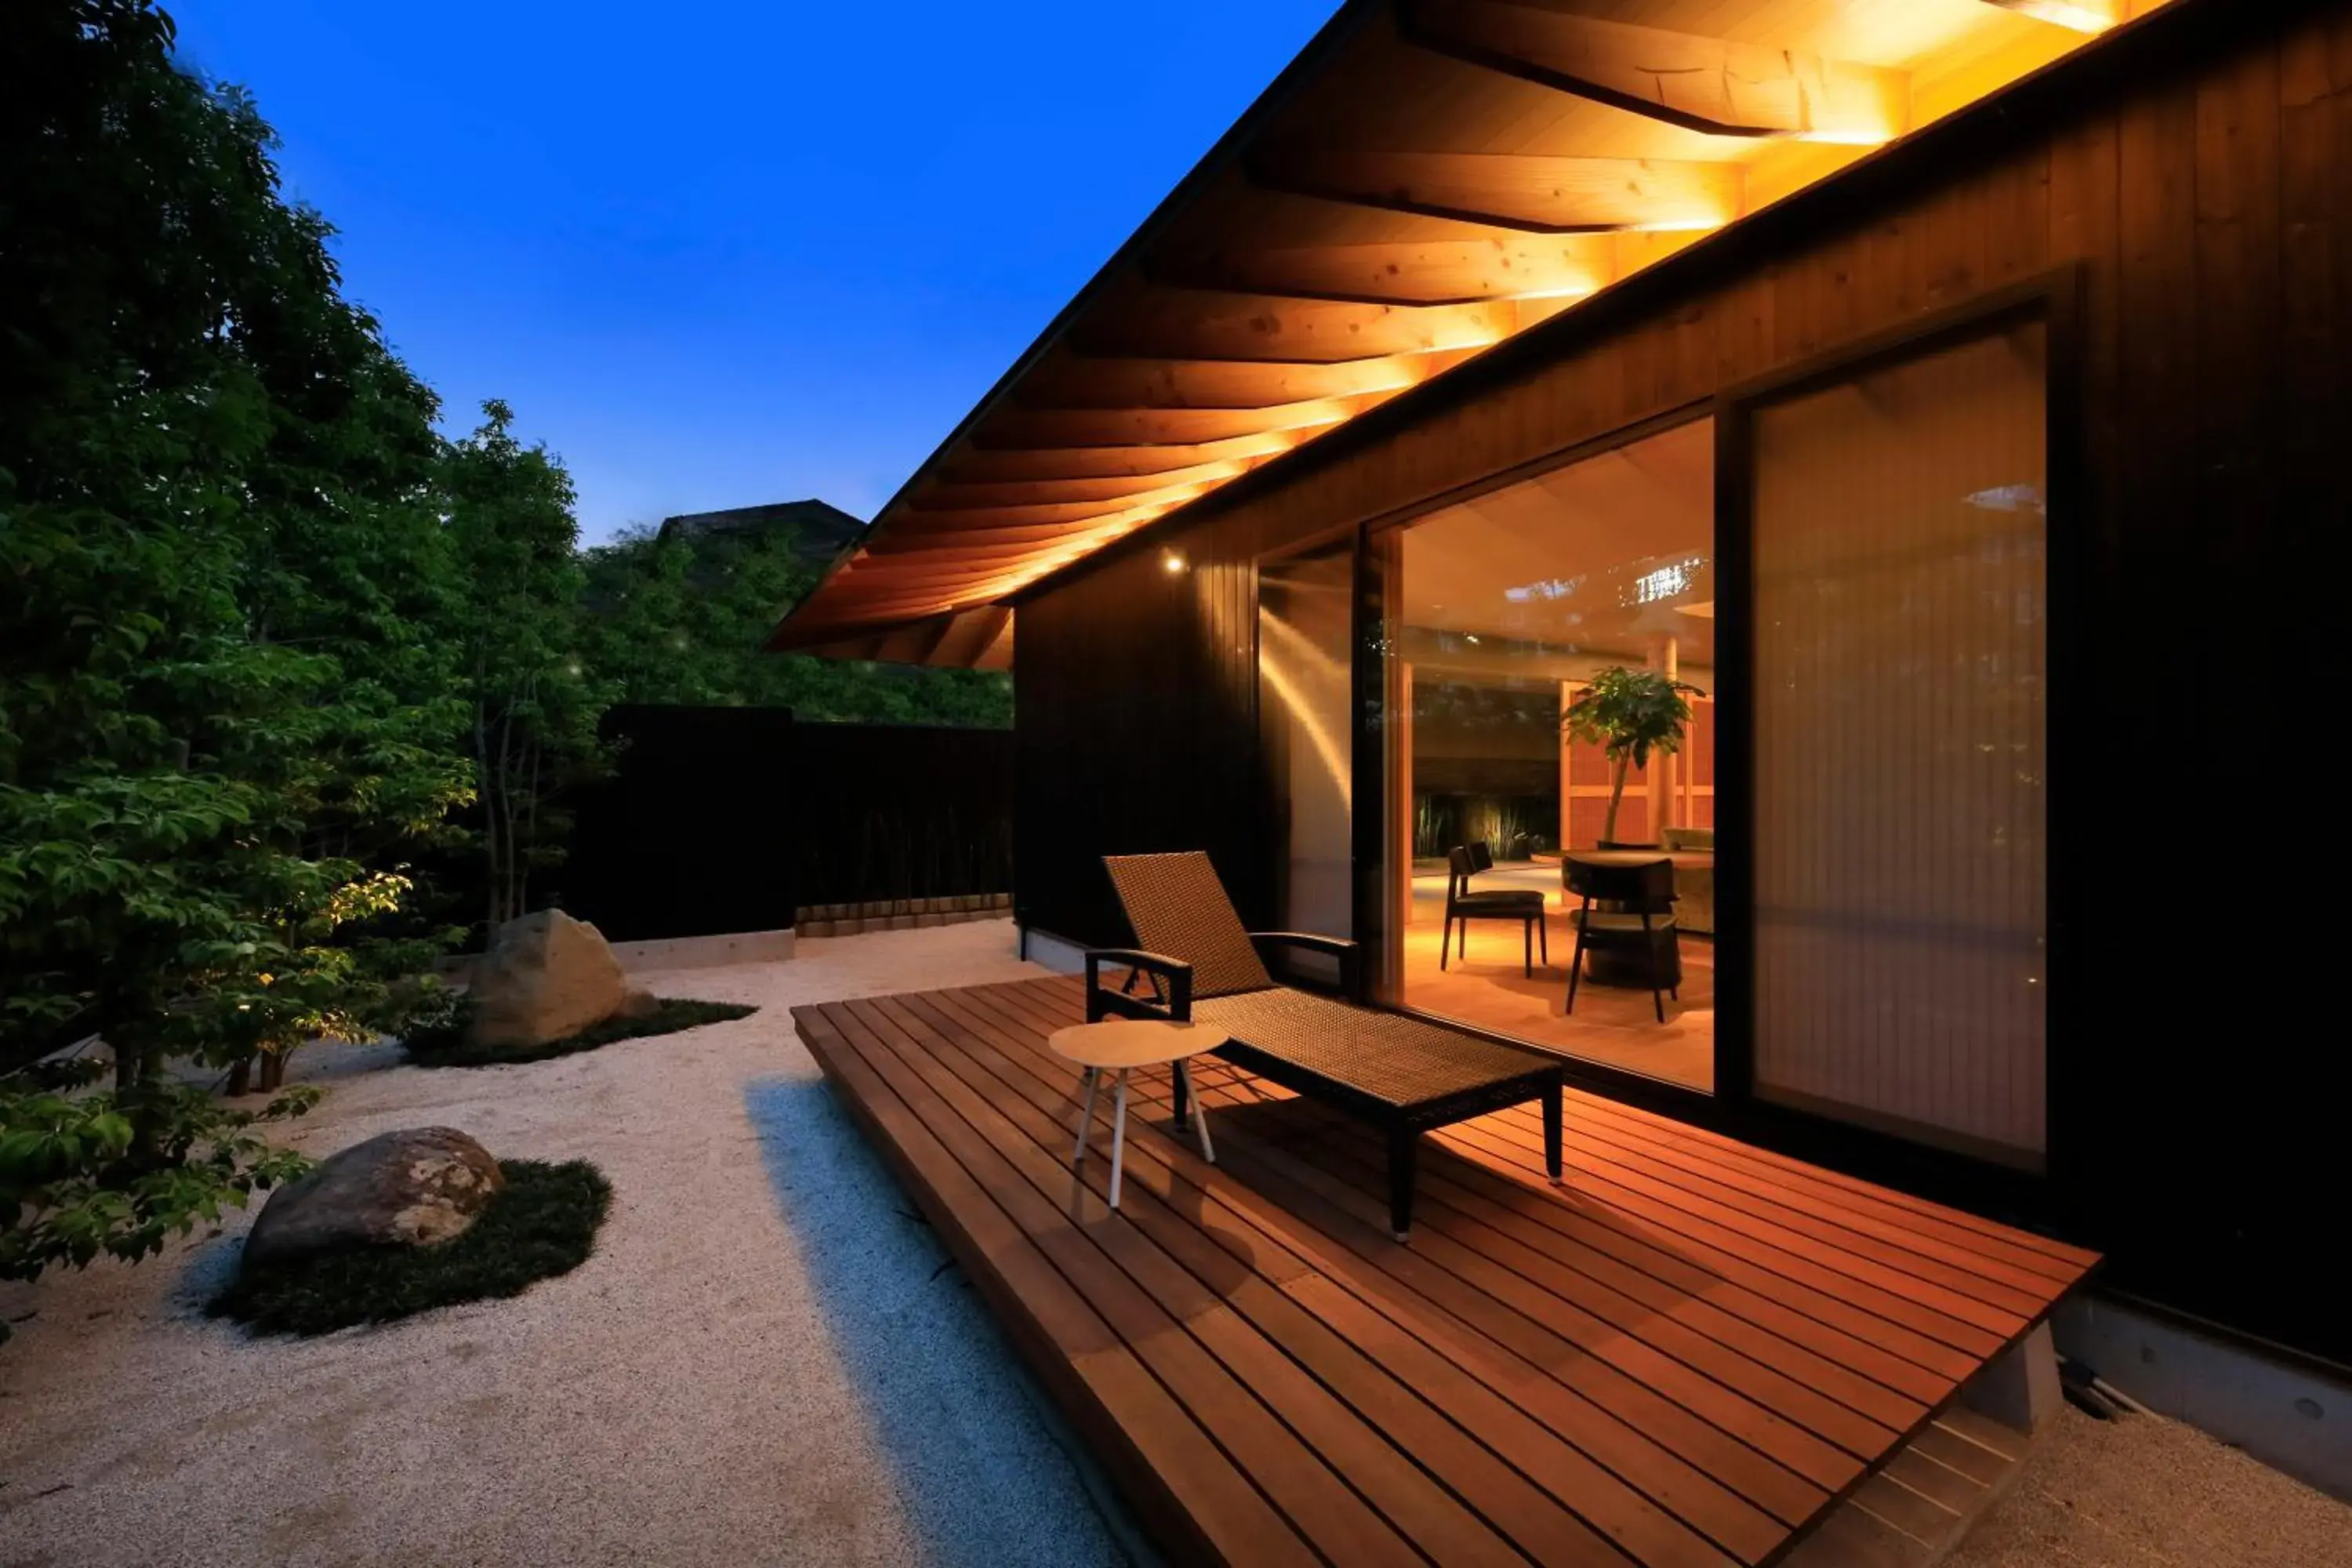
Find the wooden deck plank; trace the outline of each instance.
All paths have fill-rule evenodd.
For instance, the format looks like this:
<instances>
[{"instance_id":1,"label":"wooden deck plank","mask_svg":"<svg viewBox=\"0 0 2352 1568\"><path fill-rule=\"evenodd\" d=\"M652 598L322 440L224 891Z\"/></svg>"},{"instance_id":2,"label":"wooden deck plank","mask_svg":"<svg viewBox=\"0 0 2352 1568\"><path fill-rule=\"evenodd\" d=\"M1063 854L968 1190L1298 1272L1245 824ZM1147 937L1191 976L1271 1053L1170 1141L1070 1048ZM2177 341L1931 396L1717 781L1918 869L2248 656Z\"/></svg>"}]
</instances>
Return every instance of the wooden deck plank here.
<instances>
[{"instance_id":1,"label":"wooden deck plank","mask_svg":"<svg viewBox=\"0 0 2352 1568\"><path fill-rule=\"evenodd\" d=\"M1842 1282L1828 1288L1776 1271L1764 1263L1690 1237L1660 1237L1656 1230L1604 1205L1591 1219L1593 1244L1613 1251L1602 1237L1622 1237L1619 1246L1645 1247L1733 1284L1794 1314L1830 1326L1849 1338L1874 1343L1943 1379L1957 1382L1980 1363L1977 1355L1951 1346L1885 1314L1902 1310L1875 1292ZM1525 1168L1516 1161L1476 1163L1494 1181L1513 1182L1522 1179L1512 1173ZM1549 1211L1538 1211L1540 1218L1555 1226L1586 1217L1570 1212L1565 1220Z\"/></svg>"},{"instance_id":2,"label":"wooden deck plank","mask_svg":"<svg viewBox=\"0 0 2352 1568\"><path fill-rule=\"evenodd\" d=\"M1855 1279L1819 1266L1818 1261L1711 1224L1705 1214L1687 1215L1670 1201L1658 1206L1638 1192L1600 1210L1637 1238L1654 1240L1665 1234L1675 1252L1701 1257L1726 1278L1760 1278L1767 1291L1782 1291L1788 1280L1808 1288L1800 1299L1815 1301L1817 1317L1883 1343L1917 1347L1914 1360L1957 1380L2003 1342L2003 1334L1949 1318L1873 1280ZM1472 1157L1504 1172L1515 1182L1525 1173L1540 1173L1540 1134L1520 1132L1505 1119L1483 1118L1438 1135L1475 1152ZM1076 1022L1083 1006L1079 991L1055 982L1030 983L1034 1004L1066 1014L1062 1022ZM1834 1313L1826 1304L1839 1300L1861 1309L1860 1315ZM1608 1181L1609 1166L1587 1166L1597 1180ZM2004 1318L2000 1326L2013 1330L2013 1322Z\"/></svg>"},{"instance_id":3,"label":"wooden deck plank","mask_svg":"<svg viewBox=\"0 0 2352 1568\"><path fill-rule=\"evenodd\" d=\"M1450 1422L1445 1411L1467 1409L1478 1420L1474 1429L1491 1431L1512 1419L1496 1412L1492 1394L1451 1386L1454 1398L1441 1405L1426 1399L1426 1384L1406 1373L1398 1358L1410 1356L1406 1336L1351 1320L1349 1325L1373 1337L1342 1335L1250 1273L1237 1273L1227 1255L1187 1225L1169 1226L1171 1209L1152 1189L1148 1167L1138 1162L1136 1228L1177 1241L1185 1233L1212 1252L1201 1279L1216 1280L1216 1295L1255 1321L1322 1383L1382 1431L1394 1432L1413 1456L1541 1560L1552 1560L1564 1549L1583 1546L1588 1526L1640 1551L1642 1561L1717 1565L1730 1560L1700 1542L1682 1521L1660 1510L1575 1450L1527 1422L1494 1445L1483 1444ZM1068 1178L1059 1158L1065 1128L1050 1119L1028 1126L1034 1150L1060 1184ZM1412 1359L1412 1369L1427 1374L1433 1370L1425 1356ZM1552 1507L1568 1497L1583 1504L1574 1510ZM1131 1106L1129 1138L1141 1131ZM1001 1094L992 1103L1008 1104L1014 1097ZM1582 1522L1564 1517L1569 1510L1585 1516ZM1549 1495L1533 1495L1530 1482Z\"/></svg>"},{"instance_id":4,"label":"wooden deck plank","mask_svg":"<svg viewBox=\"0 0 2352 1568\"><path fill-rule=\"evenodd\" d=\"M1689 1242L1744 1258L1771 1273L1868 1306L1873 1312L1971 1355L1982 1358L2000 1349L2011 1317L1967 1302L1970 1317L1981 1311L1990 1321L1974 1322L1920 1297L1932 1291L1881 1263L1851 1269L1847 1258L1814 1247L1802 1236L1792 1236L1702 1201L1685 1201L1685 1194L1633 1178L1605 1162L1570 1159L1563 1152L1571 1184L1630 1219ZM1473 1158L1518 1174L1541 1170L1540 1160L1507 1130L1465 1123L1435 1135Z\"/></svg>"},{"instance_id":5,"label":"wooden deck plank","mask_svg":"<svg viewBox=\"0 0 2352 1568\"><path fill-rule=\"evenodd\" d=\"M2090 1255L2027 1233L1978 1228L1996 1225L1942 1206L1870 1187L1837 1174L1776 1160L1748 1158L1754 1152L1720 1144L1709 1134L1591 1096L1580 1096L1577 1108L1584 1126L1631 1149L1641 1148L1698 1173L1739 1182L1756 1191L1779 1193L1787 1202L1829 1216L1850 1216L1842 1222L1908 1248L1933 1244L1942 1255L1964 1264L1979 1258L1999 1264L2023 1288L2071 1283L2091 1259Z\"/></svg>"},{"instance_id":6,"label":"wooden deck plank","mask_svg":"<svg viewBox=\"0 0 2352 1568\"><path fill-rule=\"evenodd\" d=\"M1841 1246L1878 1244L1891 1248L1890 1257L1911 1259L1903 1266L2013 1311L2031 1311L2048 1285L2068 1277L2063 1267L2047 1261L2032 1266L2007 1249L1976 1247L1942 1234L1929 1222L1916 1218L1897 1220L1810 1190L1805 1184L1767 1177L1725 1162L1710 1161L1623 1129L1615 1119L1587 1115L1576 1119L1582 1136L1614 1152L1613 1158L1681 1185L1706 1184L1766 1205L1800 1214L1825 1227L1828 1238ZM1507 1121L1528 1126L1527 1117L1506 1112Z\"/></svg>"},{"instance_id":7,"label":"wooden deck plank","mask_svg":"<svg viewBox=\"0 0 2352 1568\"><path fill-rule=\"evenodd\" d=\"M1563 1156L1570 1170L1608 1184L1617 1193L1638 1198L1721 1235L1738 1237L1743 1246L1796 1258L1878 1289L1921 1310L1918 1321L1941 1321L1948 1332L2007 1335L2019 1314L1922 1277L1881 1250L1864 1251L1790 1213L1765 1208L1760 1213L1714 1192L1665 1181L1613 1158L1587 1140L1570 1133ZM1510 1143L1515 1157L1527 1153L1514 1128L1506 1123L1471 1128L1461 1136Z\"/></svg>"},{"instance_id":8,"label":"wooden deck plank","mask_svg":"<svg viewBox=\"0 0 2352 1568\"><path fill-rule=\"evenodd\" d=\"M1412 1387L1453 1390L1446 1406L1491 1413L1476 1428L1499 1455L1524 1468L1549 1451L1545 1435L1522 1431L1509 1413L1496 1413L1495 1400L1507 1402L1573 1447L1685 1518L1704 1518L1727 1546L1761 1550L1817 1508L1822 1494L1752 1452L1726 1442L1708 1450L1783 1508L1779 1526L1764 1510L1624 1419L1545 1377L1530 1388L1531 1367L1475 1353L1439 1312L1394 1311L1394 1293L1363 1289L1357 1274L1213 1168L1190 1163L1181 1140L1130 1111L1128 1180L1141 1180L1160 1202L1138 1219L1149 1228L1161 1222L1161 1207L1181 1211L1192 1224L1171 1238L1171 1251L1188 1234L1212 1239L1271 1279L1334 1332L1369 1351ZM1066 1063L1054 1070L1026 1053L971 1051L949 1039L943 1043L1028 1106L1033 1134L1057 1141L1068 1136L1063 1117L1076 1118ZM911 1011L969 1026L994 1043L1010 1045L1001 1028L975 1012L951 1016L930 997L906 998ZM1194 1269L1205 1279L1231 1268L1213 1258ZM1222 1224L1226 1215L1244 1222L1248 1236ZM1637 1414L1655 1419L1661 1408L1654 1401ZM1106 1179L1090 1167L1087 1180L1098 1189ZM1557 1475L1565 1457L1554 1457L1549 1467Z\"/></svg>"},{"instance_id":9,"label":"wooden deck plank","mask_svg":"<svg viewBox=\"0 0 2352 1568\"><path fill-rule=\"evenodd\" d=\"M1347 1181L1279 1146L1247 1143L1234 1147L1230 1127L1220 1159L1246 1161L1254 1181L1295 1212L1312 1213L1319 1227L1376 1269L1406 1275L1422 1289L1445 1297L1455 1313L1475 1313L1489 1332L1509 1339L1514 1324L1499 1324L1451 1287L1456 1281L1543 1331L1553 1344L1520 1348L1540 1365L1556 1366L1564 1352L1575 1358L1580 1381L1589 1375L1580 1363L1594 1360L1667 1396L1827 1489L1849 1484L1857 1472L1851 1455L1784 1412L1698 1370L1471 1249L1456 1247L1426 1225L1417 1227L1417 1246L1399 1249L1389 1236L1384 1179ZM1203 1081L1213 1108L1220 1102L1217 1089Z\"/></svg>"},{"instance_id":10,"label":"wooden deck plank","mask_svg":"<svg viewBox=\"0 0 2352 1568\"><path fill-rule=\"evenodd\" d=\"M1553 1279L1571 1273L1654 1326L1643 1337L1696 1365L1678 1347L1703 1340L1709 1347L1704 1357L1717 1359L1716 1346L1770 1376L1786 1379L1872 1424L1863 1436L1874 1447L1886 1431L1899 1431L1926 1415L1927 1401L1901 1394L1824 1355L1749 1324L1698 1295L1690 1294L1560 1237L1521 1206L1497 1200L1456 1179L1447 1163L1429 1159L1421 1173L1423 1202L1453 1212L1474 1224L1472 1234L1493 1239L1479 1249L1530 1279ZM1327 1124L1320 1148L1339 1151L1367 1178L1380 1168L1373 1151L1342 1129ZM1841 1418L1838 1426L1860 1432Z\"/></svg>"},{"instance_id":11,"label":"wooden deck plank","mask_svg":"<svg viewBox=\"0 0 2352 1568\"><path fill-rule=\"evenodd\" d=\"M1638 1290L1654 1295L1659 1289L1699 1300L1921 1403L1938 1402L1975 1363L1940 1345L1933 1361L1923 1364L1862 1334L1887 1335L1884 1320L1871 1320L1859 1333L1832 1321L1803 1312L1709 1269L1690 1257L1628 1235L1578 1211L1572 1203L1526 1209L1522 1217L1579 1249L1652 1281ZM1488 1198L1507 1201L1517 1189L1511 1179L1484 1165L1465 1162L1447 1170L1441 1181Z\"/></svg>"},{"instance_id":12,"label":"wooden deck plank","mask_svg":"<svg viewBox=\"0 0 2352 1568\"><path fill-rule=\"evenodd\" d=\"M899 1173L992 1308L1084 1430L1119 1436L1098 1450L1146 1521L1171 1536L1171 1555L1194 1551L1211 1560L1235 1563L1263 1560L1314 1568L1320 1561L1300 1536L1086 1304L887 1086L817 1013L799 1024L804 1038L847 1096L862 1123Z\"/></svg>"},{"instance_id":13,"label":"wooden deck plank","mask_svg":"<svg viewBox=\"0 0 2352 1568\"><path fill-rule=\"evenodd\" d=\"M1559 1272L1553 1260L1511 1246L1507 1228L1499 1226L1463 1227L1477 1260L1465 1270L1537 1319L1557 1324L1569 1312L1578 1327L1591 1326L1588 1342L1613 1342L1644 1352L1654 1345L1677 1364L1666 1385L1687 1385L1691 1368L1740 1394L1754 1394L1753 1382L1768 1381L1773 1393L1757 1400L1757 1408L1811 1419L1811 1426L1850 1453L1877 1450L1890 1434L1924 1417L1927 1403L1946 1396L1974 1363L1966 1361L1914 1399L1879 1388L1875 1415L1858 1420L1806 1384L1808 1377L1823 1370L1817 1357L1790 1373L1750 1362L1742 1350L1689 1337L1672 1317L1715 1310L1687 1290L1675 1293L1686 1308L1675 1306L1644 1283L1645 1301ZM1298 1188L1314 1192L1360 1225L1378 1227L1385 1242L1385 1198L1380 1150L1360 1142L1351 1148L1316 1147L1316 1158L1288 1166L1279 1150L1265 1154ZM1463 1273L1463 1255L1449 1249L1449 1238L1431 1229L1446 1219L1447 1161L1429 1160L1423 1173L1422 1221L1416 1226L1417 1247ZM1807 1353L1773 1337L1745 1330L1727 1337L1747 1340L1746 1350L1782 1356ZM1839 1460L1798 1450L1810 1473L1832 1486L1845 1476ZM1342 1139L1361 1137L1350 1124L1316 1110L1316 1131L1338 1129ZM1835 1367L1826 1381L1849 1389L1875 1387L1861 1375ZM1749 1429L1748 1437L1787 1451L1790 1436L1785 1430L1764 1437ZM1531 1205L1546 1216L1572 1213L1570 1203ZM1041 1027L1062 1020L1050 1011L1038 1019ZM1737 1321L1716 1313L1715 1327ZM1524 1184L1509 1188L1525 1197Z\"/></svg>"},{"instance_id":14,"label":"wooden deck plank","mask_svg":"<svg viewBox=\"0 0 2352 1568\"><path fill-rule=\"evenodd\" d=\"M1175 1290L1181 1270L1150 1268L1152 1260L1130 1226L1084 1226L1060 1207L1055 1195L1028 1180L984 1104L963 1104L924 1074L917 1058L902 1054L866 1004L851 1003L835 1015L845 1037L870 1065L892 1071L892 1086L1126 1343L1321 1553L1336 1561L1410 1564L1420 1555L1371 1505L1349 1487L1253 1390L1246 1377L1273 1371L1280 1353L1244 1354L1251 1333L1229 1310L1205 1294ZM1239 1372L1219 1357L1220 1351L1241 1362Z\"/></svg>"},{"instance_id":15,"label":"wooden deck plank","mask_svg":"<svg viewBox=\"0 0 2352 1568\"><path fill-rule=\"evenodd\" d=\"M1476 1120L1431 1142L1412 1243L1388 1237L1382 1152L1353 1124L1223 1063L1198 1075L1221 1157L1213 1167L1172 1124L1169 1074L1139 1074L1131 1092L1122 1208L1106 1209L1109 1104L1103 1096L1083 1177L1069 1172L1076 1073L1046 1048L1045 1035L1081 1016L1077 984L1056 978L796 1008L800 1036L1156 1538L1181 1560L1475 1563L1581 1563L1715 1568L1777 1560L1810 1528L1924 1532L1962 1503L2022 1440L1971 1429L1941 1405L1961 1380L2047 1311L2095 1258L1577 1093L1569 1097L1570 1182L1564 1192L1541 1182L1537 1126L1520 1111Z\"/></svg>"},{"instance_id":16,"label":"wooden deck plank","mask_svg":"<svg viewBox=\"0 0 2352 1568\"><path fill-rule=\"evenodd\" d=\"M1602 1286L1788 1374L1814 1384L1879 1421L1905 1425L1918 1418L1921 1404L1944 1398L1965 1363L1947 1377L1907 1366L1867 1342L1793 1314L1764 1311L1776 1321L1761 1325L1710 1299L1720 1285L1653 1246L1641 1264L1629 1264L1613 1249L1587 1246L1573 1203L1513 1208L1495 1199L1522 1194L1524 1188L1470 1166L1433 1161L1422 1176L1423 1194L1457 1211L1474 1214L1497 1231L1540 1247ZM1374 1143L1355 1148L1356 1165L1382 1156ZM1738 1303L1759 1300L1748 1292L1736 1292ZM1339 1121L1336 1125L1353 1133L1353 1125ZM1538 1226L1551 1234L1530 1237Z\"/></svg>"},{"instance_id":17,"label":"wooden deck plank","mask_svg":"<svg viewBox=\"0 0 2352 1568\"><path fill-rule=\"evenodd\" d=\"M1467 1446L1437 1413L1403 1410L1397 1401L1413 1394L1342 1342L1336 1353L1363 1362L1320 1384L1294 1362L1300 1341L1314 1338L1315 1326L1278 1311L1279 1294L1268 1282L1224 1265L1203 1275L1187 1268L1180 1235L1226 1258L1170 1207L1171 1194L1154 1191L1142 1160L1129 1167L1121 1212L1133 1226L1095 1226L1090 1204L1087 1228L1254 1393L1341 1475L1353 1478L1367 1499L1443 1562L1518 1562L1521 1554L1505 1543L1500 1531L1470 1511L1382 1435L1390 1431L1423 1445ZM1107 1195L1107 1173L1090 1168L1075 1183L1060 1153L1063 1125L1049 1121L1043 1130L1009 1100L976 1085L933 1040L927 1057L906 1056L908 1066L967 1110L976 1100L996 1110L1020 1143L1013 1156L1043 1191L1078 1189L1080 1202ZM1360 1418L1333 1394L1341 1389L1374 1405L1386 1419L1376 1426ZM931 1032L921 1019L901 1005L896 1009L911 1036L920 1038ZM1234 1331L1244 1323L1286 1338L1260 1338ZM1527 1508L1529 1498L1507 1495L1503 1501ZM1492 1456L1484 1456L1479 1468L1494 1469ZM1383 1382L1392 1386L1366 1393L1367 1385Z\"/></svg>"}]
</instances>

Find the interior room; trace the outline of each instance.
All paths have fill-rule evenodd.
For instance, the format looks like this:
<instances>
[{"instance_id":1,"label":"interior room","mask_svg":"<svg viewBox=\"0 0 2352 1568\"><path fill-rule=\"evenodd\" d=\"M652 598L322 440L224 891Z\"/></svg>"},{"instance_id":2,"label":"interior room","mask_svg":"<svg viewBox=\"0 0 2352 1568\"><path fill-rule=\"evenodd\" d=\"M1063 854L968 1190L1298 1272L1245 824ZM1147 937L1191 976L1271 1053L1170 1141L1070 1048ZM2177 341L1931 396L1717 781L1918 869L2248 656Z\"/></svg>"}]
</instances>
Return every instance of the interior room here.
<instances>
[{"instance_id":1,"label":"interior room","mask_svg":"<svg viewBox=\"0 0 2352 1568\"><path fill-rule=\"evenodd\" d=\"M1410 722L1391 725L1390 798L1400 816L1391 834L1399 932L1393 998L1406 1006L1696 1089L1712 1089L1714 1037L1713 887L1714 433L1710 420L1685 423L1445 508L1407 526L1391 544L1389 704ZM1562 721L1596 679L1609 670L1654 671L1688 687L1678 748L1618 772L1604 744L1570 734ZM1664 862L1672 887L1648 921L1625 917L1639 951L1594 952L1568 996L1585 899L1568 885L1580 855L1628 867ZM1622 901L1595 898L1603 917Z\"/></svg>"}]
</instances>

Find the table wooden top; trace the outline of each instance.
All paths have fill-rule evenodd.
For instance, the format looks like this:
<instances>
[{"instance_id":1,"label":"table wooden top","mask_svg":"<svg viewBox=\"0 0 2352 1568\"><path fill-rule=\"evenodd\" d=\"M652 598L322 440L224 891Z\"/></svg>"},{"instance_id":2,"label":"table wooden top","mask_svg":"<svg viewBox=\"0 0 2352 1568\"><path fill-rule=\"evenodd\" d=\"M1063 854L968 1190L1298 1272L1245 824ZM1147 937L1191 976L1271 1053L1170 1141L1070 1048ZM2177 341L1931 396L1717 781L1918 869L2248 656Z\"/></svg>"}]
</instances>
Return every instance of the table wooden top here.
<instances>
[{"instance_id":1,"label":"table wooden top","mask_svg":"<svg viewBox=\"0 0 2352 1568\"><path fill-rule=\"evenodd\" d=\"M1053 1051L1077 1065L1098 1068L1123 1068L1169 1063L1219 1047L1230 1040L1226 1032L1196 1023L1136 1019L1115 1019L1063 1027L1053 1031L1046 1041Z\"/></svg>"}]
</instances>

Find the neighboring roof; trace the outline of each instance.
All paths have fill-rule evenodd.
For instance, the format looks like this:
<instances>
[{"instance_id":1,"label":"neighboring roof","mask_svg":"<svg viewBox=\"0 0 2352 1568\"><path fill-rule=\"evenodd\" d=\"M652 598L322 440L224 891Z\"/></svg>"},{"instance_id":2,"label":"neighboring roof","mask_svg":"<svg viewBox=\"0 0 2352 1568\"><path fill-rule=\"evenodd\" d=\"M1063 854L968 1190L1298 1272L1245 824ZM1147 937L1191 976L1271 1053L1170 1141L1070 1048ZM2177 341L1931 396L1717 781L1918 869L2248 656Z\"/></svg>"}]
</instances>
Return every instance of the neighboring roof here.
<instances>
[{"instance_id":1,"label":"neighboring roof","mask_svg":"<svg viewBox=\"0 0 2352 1568\"><path fill-rule=\"evenodd\" d=\"M887 658L889 645L940 650L968 641L974 614L1668 257L2069 53L2105 28L2161 6L2151 0L1350 0L887 503L862 541L779 626L769 646Z\"/></svg>"},{"instance_id":2,"label":"neighboring roof","mask_svg":"<svg viewBox=\"0 0 2352 1568\"><path fill-rule=\"evenodd\" d=\"M742 536L788 530L793 533L793 553L805 560L827 565L866 532L865 522L822 500L807 500L672 516L662 521L657 537L723 535Z\"/></svg>"}]
</instances>

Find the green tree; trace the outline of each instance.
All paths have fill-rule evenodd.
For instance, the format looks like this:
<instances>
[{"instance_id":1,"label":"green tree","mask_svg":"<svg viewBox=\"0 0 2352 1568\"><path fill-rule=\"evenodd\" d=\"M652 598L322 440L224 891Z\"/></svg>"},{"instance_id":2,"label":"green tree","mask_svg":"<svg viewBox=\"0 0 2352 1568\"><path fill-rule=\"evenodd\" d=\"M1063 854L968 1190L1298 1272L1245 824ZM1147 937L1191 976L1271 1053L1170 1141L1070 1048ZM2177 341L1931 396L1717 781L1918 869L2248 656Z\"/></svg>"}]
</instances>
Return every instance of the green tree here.
<instances>
[{"instance_id":1,"label":"green tree","mask_svg":"<svg viewBox=\"0 0 2352 1568\"><path fill-rule=\"evenodd\" d=\"M560 863L568 819L562 804L565 792L599 773L604 759L595 734L607 690L584 664L579 595L587 577L579 560L572 486L564 468L543 447L523 447L512 435L510 408L495 400L484 404L485 423L447 452L443 480L458 594L454 636L474 774L483 917L489 930L529 910L532 873Z\"/></svg>"},{"instance_id":2,"label":"green tree","mask_svg":"<svg viewBox=\"0 0 2352 1568\"><path fill-rule=\"evenodd\" d=\"M205 86L173 67L170 22L146 0L17 0L0 64L0 1273L26 1278L53 1263L139 1255L299 1165L167 1068L173 1058L241 1062L320 1034L361 1034L383 1022L393 997L371 955L408 889L396 858L464 798L468 782L425 618L455 564L441 550L431 398L384 349L373 322L341 299L322 220L281 198L268 129L242 93ZM36 1059L85 1035L101 1037L113 1060L111 1085L99 1089L89 1066ZM311 1096L282 1094L263 1116L299 1113Z\"/></svg>"},{"instance_id":3,"label":"green tree","mask_svg":"<svg viewBox=\"0 0 2352 1568\"><path fill-rule=\"evenodd\" d=\"M925 668L767 653L762 645L779 618L814 585L817 572L796 552L791 532L776 529L751 535L716 532L663 537L651 529L631 529L584 554L587 661L617 701L635 703L786 707L808 721L1004 727L1012 722L1011 683L1003 673Z\"/></svg>"},{"instance_id":4,"label":"green tree","mask_svg":"<svg viewBox=\"0 0 2352 1568\"><path fill-rule=\"evenodd\" d=\"M1630 766L1645 766L1652 751L1670 753L1678 751L1693 713L1686 696L1705 694L1699 689L1654 669L1611 667L1598 671L1562 715L1562 728L1573 741L1601 745L1612 766L1612 784L1602 837L1614 841L1620 807Z\"/></svg>"}]
</instances>

